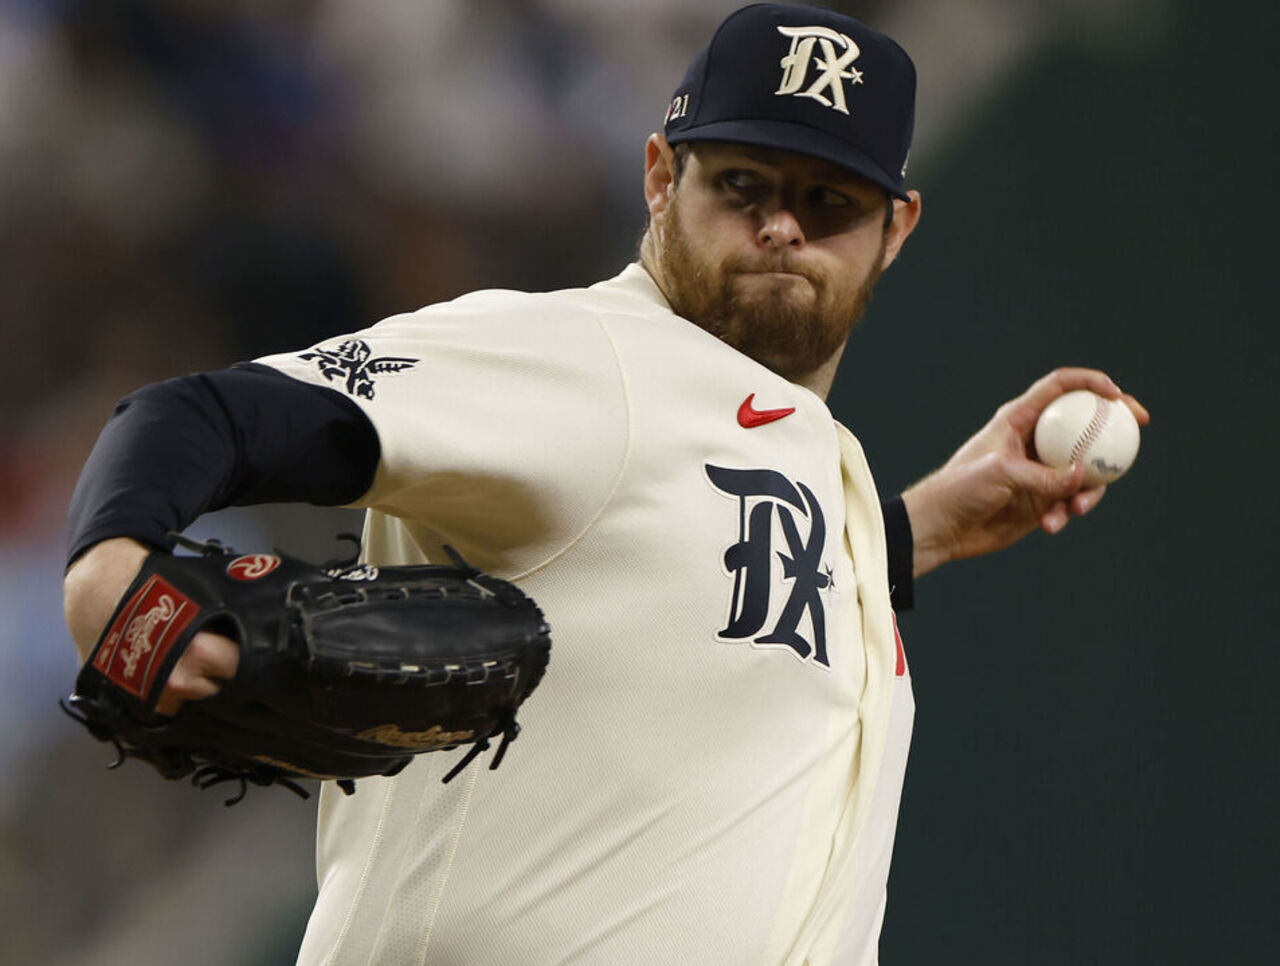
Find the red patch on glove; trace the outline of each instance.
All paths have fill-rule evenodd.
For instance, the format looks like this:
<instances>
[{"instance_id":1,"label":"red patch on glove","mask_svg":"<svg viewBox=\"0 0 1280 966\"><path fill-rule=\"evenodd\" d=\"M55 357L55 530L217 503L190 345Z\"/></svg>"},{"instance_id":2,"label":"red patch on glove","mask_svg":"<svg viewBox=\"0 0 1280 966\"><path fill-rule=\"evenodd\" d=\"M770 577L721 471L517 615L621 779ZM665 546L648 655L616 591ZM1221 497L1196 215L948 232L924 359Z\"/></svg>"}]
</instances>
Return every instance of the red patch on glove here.
<instances>
[{"instance_id":1,"label":"red patch on glove","mask_svg":"<svg viewBox=\"0 0 1280 966\"><path fill-rule=\"evenodd\" d=\"M155 679L173 645L201 610L194 602L161 577L153 575L132 597L118 613L93 659L95 668L119 687L146 701Z\"/></svg>"}]
</instances>

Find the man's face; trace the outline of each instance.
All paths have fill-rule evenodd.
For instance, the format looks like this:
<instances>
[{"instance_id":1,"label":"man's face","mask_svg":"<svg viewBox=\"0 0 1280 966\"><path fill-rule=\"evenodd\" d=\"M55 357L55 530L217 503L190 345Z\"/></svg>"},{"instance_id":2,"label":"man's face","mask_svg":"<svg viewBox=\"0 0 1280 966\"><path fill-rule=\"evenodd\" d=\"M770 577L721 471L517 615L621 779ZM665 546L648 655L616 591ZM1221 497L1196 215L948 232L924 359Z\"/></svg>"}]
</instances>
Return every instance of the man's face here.
<instances>
[{"instance_id":1,"label":"man's face","mask_svg":"<svg viewBox=\"0 0 1280 966\"><path fill-rule=\"evenodd\" d=\"M817 370L840 349L867 302L886 260L886 207L890 202L882 189L834 165L809 157L780 151L708 142L697 145L663 209L653 215L660 284L676 312L780 375L795 381Z\"/></svg>"}]
</instances>

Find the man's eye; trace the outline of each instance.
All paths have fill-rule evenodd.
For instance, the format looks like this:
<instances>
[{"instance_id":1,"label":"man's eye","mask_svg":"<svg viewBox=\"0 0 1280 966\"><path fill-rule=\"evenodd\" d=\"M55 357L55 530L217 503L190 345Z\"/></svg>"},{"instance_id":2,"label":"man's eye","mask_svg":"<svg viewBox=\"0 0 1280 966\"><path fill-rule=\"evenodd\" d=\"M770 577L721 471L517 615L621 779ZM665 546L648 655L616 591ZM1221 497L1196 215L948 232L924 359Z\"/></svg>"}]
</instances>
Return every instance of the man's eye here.
<instances>
[{"instance_id":1,"label":"man's eye","mask_svg":"<svg viewBox=\"0 0 1280 966\"><path fill-rule=\"evenodd\" d=\"M752 172L744 170L729 170L722 175L722 183L727 187L736 191L745 191L757 188L762 184L759 176Z\"/></svg>"},{"instance_id":2,"label":"man's eye","mask_svg":"<svg viewBox=\"0 0 1280 966\"><path fill-rule=\"evenodd\" d=\"M826 208L849 208L853 203L849 197L832 189L824 187L818 187L813 190L813 200L819 206Z\"/></svg>"}]
</instances>

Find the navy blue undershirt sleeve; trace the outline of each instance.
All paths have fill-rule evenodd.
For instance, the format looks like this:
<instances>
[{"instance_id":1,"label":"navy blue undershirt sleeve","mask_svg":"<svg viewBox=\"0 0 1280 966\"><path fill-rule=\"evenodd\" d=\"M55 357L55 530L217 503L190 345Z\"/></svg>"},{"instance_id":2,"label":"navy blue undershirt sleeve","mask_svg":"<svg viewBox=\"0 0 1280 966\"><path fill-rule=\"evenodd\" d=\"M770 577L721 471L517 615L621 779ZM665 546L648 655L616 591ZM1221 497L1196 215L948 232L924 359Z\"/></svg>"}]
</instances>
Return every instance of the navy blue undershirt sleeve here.
<instances>
[{"instance_id":1,"label":"navy blue undershirt sleeve","mask_svg":"<svg viewBox=\"0 0 1280 966\"><path fill-rule=\"evenodd\" d=\"M98 439L78 481L68 513L68 562L94 544L109 537L128 536L160 549L171 549L170 531L181 531L202 514L228 506L293 501L333 507L355 501L371 487L381 451L375 428L359 407L337 390L301 382L260 364L243 364L229 369L186 376L150 385L121 400Z\"/></svg>"},{"instance_id":2,"label":"navy blue undershirt sleeve","mask_svg":"<svg viewBox=\"0 0 1280 966\"><path fill-rule=\"evenodd\" d=\"M894 610L900 613L912 609L914 602L914 565L913 534L904 501L900 496L882 501L881 506L885 524L891 601Z\"/></svg>"}]
</instances>

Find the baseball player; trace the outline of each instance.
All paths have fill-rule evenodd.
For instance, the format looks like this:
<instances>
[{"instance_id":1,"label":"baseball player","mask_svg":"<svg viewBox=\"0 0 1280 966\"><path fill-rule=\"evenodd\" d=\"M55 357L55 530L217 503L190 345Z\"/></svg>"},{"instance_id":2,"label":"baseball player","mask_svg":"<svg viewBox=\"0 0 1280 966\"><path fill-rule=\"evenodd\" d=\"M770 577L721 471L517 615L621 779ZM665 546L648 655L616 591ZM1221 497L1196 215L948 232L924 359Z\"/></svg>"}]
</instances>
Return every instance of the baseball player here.
<instances>
[{"instance_id":1,"label":"baseball player","mask_svg":"<svg viewBox=\"0 0 1280 966\"><path fill-rule=\"evenodd\" d=\"M67 615L76 642L86 654L144 556L205 511L226 505L285 500L366 507L362 554L373 564L440 562L447 544L477 565L515 582L540 604L554 628L551 668L520 716L525 731L497 774L472 768L441 784L462 751L422 755L395 778L363 779L352 797L324 785L318 817L318 899L298 958L301 964L874 963L913 711L910 677L892 609L910 606L913 578L943 562L1000 548L1039 526L1052 533L1097 504L1103 489L1083 489L1080 467L1052 471L1027 459L1037 413L1068 388L1122 396L1104 373L1070 368L1051 374L1006 406L939 470L898 498L881 503L859 444L823 403L853 322L919 221L922 199L903 185L913 120L914 66L898 44L848 17L810 7L762 4L731 14L694 61L647 146L644 187L650 218L637 263L591 288L543 293L481 291L258 362L145 387L121 403L88 461L71 507ZM235 675L237 644L201 633L171 678L159 710L173 714Z\"/></svg>"}]
</instances>

